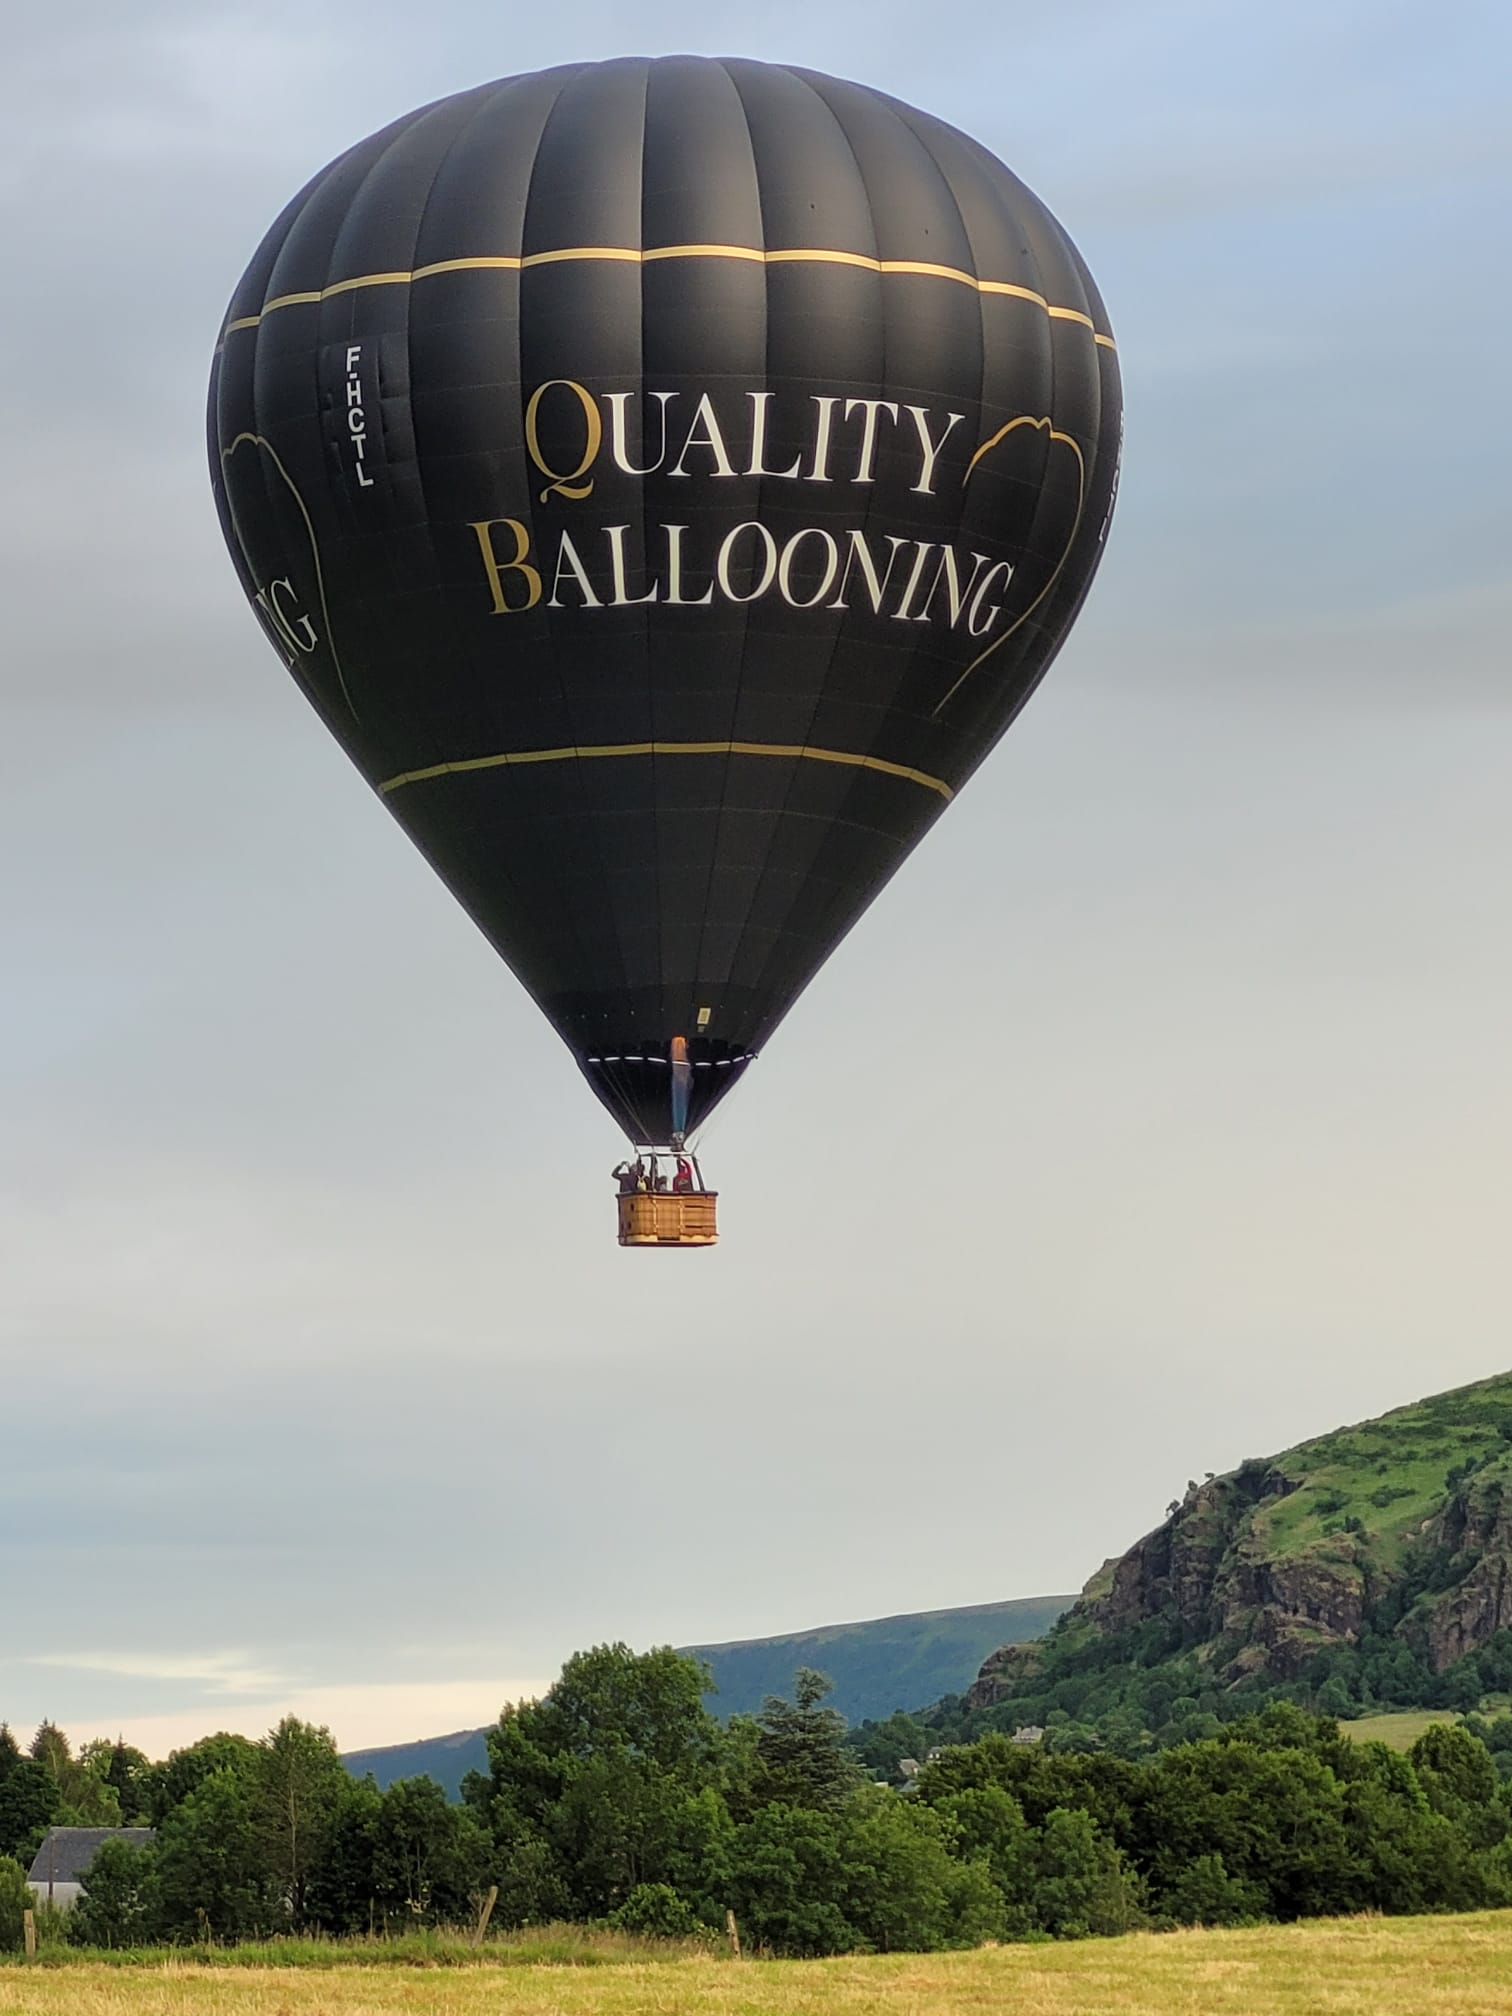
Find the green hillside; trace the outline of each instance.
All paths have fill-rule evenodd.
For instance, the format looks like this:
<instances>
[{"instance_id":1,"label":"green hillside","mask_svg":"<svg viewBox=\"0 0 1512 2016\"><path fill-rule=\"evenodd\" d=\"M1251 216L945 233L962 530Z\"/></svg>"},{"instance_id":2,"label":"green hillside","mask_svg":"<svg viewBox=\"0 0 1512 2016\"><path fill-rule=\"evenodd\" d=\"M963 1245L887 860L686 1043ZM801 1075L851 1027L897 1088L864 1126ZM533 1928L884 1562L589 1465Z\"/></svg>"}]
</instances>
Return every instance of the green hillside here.
<instances>
[{"instance_id":1,"label":"green hillside","mask_svg":"<svg viewBox=\"0 0 1512 2016\"><path fill-rule=\"evenodd\" d=\"M689 1649L712 1667L717 1689L709 1704L719 1716L756 1711L767 1695L788 1693L796 1669L805 1665L826 1673L834 1683L832 1702L852 1723L888 1715L898 1707L915 1708L968 1687L989 1652L998 1646L1041 1638L1074 1599L1059 1595L956 1608L825 1627L776 1637Z\"/></svg>"},{"instance_id":2,"label":"green hillside","mask_svg":"<svg viewBox=\"0 0 1512 2016\"><path fill-rule=\"evenodd\" d=\"M1497 1705L1512 1679L1512 1375L1501 1375L1320 1436L1274 1457L1249 1459L1233 1472L1190 1485L1159 1528L1099 1571L1041 1648L1003 1648L986 1662L964 1710L935 1716L954 1733L1033 1722L1052 1728L1054 1741L1075 1743L1081 1732L1126 1749L1193 1736L1277 1694L1343 1717L1412 1708L1471 1712Z\"/></svg>"},{"instance_id":3,"label":"green hillside","mask_svg":"<svg viewBox=\"0 0 1512 2016\"><path fill-rule=\"evenodd\" d=\"M794 1634L685 1649L711 1666L717 1690L709 1704L720 1717L756 1710L767 1693L787 1693L799 1666L816 1667L834 1680L833 1704L853 1723L962 1692L973 1680L985 1657L998 1645L1041 1637L1074 1599L1061 1595L963 1607L818 1628ZM481 1729L350 1754L345 1761L358 1776L371 1770L381 1788L401 1778L429 1775L456 1797L468 1771L486 1769L487 1757Z\"/></svg>"}]
</instances>

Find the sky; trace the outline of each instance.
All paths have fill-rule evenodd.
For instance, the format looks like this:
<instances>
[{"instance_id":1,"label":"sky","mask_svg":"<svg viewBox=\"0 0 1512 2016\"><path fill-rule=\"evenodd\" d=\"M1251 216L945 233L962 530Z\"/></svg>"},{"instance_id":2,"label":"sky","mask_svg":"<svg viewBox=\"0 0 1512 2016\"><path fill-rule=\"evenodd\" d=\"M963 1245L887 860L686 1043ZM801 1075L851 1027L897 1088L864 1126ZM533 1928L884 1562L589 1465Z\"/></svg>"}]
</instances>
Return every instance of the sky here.
<instances>
[{"instance_id":1,"label":"sky","mask_svg":"<svg viewBox=\"0 0 1512 2016\"><path fill-rule=\"evenodd\" d=\"M169 1746L300 1712L353 1748L481 1724L588 1643L706 1643L870 1616L1071 1590L1158 1520L1189 1478L1498 1370L1511 1358L1512 686L1508 491L1512 19L1497 0L971 0L496 6L10 0L0 148L0 1309L0 1717ZM1052 205L1096 273L1119 341L1128 411L1123 489L1105 563L1073 638L1016 728L812 986L704 1140L725 1234L717 1251L654 1260L613 1245L615 1131L532 1006L315 721L249 617L220 542L203 458L203 391L224 302L271 218L339 150L418 103L491 77L594 56L685 50L796 61L892 91L974 133Z\"/></svg>"}]
</instances>

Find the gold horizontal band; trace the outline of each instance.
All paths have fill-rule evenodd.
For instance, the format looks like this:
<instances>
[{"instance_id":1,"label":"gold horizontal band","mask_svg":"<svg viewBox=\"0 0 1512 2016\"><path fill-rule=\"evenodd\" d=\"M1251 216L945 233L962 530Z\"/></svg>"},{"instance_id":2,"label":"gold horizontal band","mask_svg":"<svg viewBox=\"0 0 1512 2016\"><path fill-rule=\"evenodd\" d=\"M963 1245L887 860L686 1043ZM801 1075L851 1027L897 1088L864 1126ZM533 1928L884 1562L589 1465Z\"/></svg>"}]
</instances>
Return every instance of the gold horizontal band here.
<instances>
[{"instance_id":1,"label":"gold horizontal band","mask_svg":"<svg viewBox=\"0 0 1512 2016\"><path fill-rule=\"evenodd\" d=\"M269 299L259 313L228 321L223 334L257 327L266 315L292 306L318 303L333 296L375 286L405 285L442 274L470 271L520 271L546 265L593 261L642 265L682 259L730 259L767 266L808 263L847 266L887 276L906 275L941 279L965 286L981 295L1020 299L1038 307L1051 319L1079 324L1091 330L1098 345L1116 351L1113 336L1097 330L1091 318L1082 311L1053 304L1039 292L1013 283L981 279L963 269L931 262L882 260L856 253L815 248L767 250L755 247L699 242L644 250L625 247L576 247L517 256L502 255L459 258L435 262L414 269L362 275L335 282L321 290L294 292Z\"/></svg>"},{"instance_id":2,"label":"gold horizontal band","mask_svg":"<svg viewBox=\"0 0 1512 2016\"><path fill-rule=\"evenodd\" d=\"M917 784L950 801L954 792L944 781L916 769L869 755L798 745L777 745L735 740L693 742L647 741L621 745L572 745L550 749L515 751L437 764L401 773L377 784L377 790L383 797L408 786L450 775L506 767L573 760L646 756L735 755L807 760L870 770Z\"/></svg>"}]
</instances>

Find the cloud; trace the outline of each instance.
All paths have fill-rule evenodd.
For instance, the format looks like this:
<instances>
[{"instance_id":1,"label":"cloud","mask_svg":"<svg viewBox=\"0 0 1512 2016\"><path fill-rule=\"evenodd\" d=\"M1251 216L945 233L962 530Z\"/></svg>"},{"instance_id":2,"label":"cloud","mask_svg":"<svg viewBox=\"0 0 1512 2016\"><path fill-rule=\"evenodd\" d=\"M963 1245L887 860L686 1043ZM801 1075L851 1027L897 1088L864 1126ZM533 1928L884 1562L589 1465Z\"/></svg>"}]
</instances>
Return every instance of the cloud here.
<instances>
[{"instance_id":1,"label":"cloud","mask_svg":"<svg viewBox=\"0 0 1512 2016\"><path fill-rule=\"evenodd\" d=\"M74 1715L66 1726L73 1743L120 1736L156 1759L219 1729L257 1739L287 1714L331 1730L342 1751L382 1746L485 1725L495 1720L505 1703L540 1697L550 1682L538 1676L425 1683L338 1684L263 1696L257 1704L227 1701L211 1714L207 1708L185 1707L138 1715Z\"/></svg>"},{"instance_id":2,"label":"cloud","mask_svg":"<svg viewBox=\"0 0 1512 2016\"><path fill-rule=\"evenodd\" d=\"M197 1683L210 1697L224 1696L238 1700L258 1699L287 1690L294 1684L285 1673L253 1664L246 1652L232 1651L210 1654L173 1655L120 1652L77 1652L27 1655L24 1664L152 1681Z\"/></svg>"}]
</instances>

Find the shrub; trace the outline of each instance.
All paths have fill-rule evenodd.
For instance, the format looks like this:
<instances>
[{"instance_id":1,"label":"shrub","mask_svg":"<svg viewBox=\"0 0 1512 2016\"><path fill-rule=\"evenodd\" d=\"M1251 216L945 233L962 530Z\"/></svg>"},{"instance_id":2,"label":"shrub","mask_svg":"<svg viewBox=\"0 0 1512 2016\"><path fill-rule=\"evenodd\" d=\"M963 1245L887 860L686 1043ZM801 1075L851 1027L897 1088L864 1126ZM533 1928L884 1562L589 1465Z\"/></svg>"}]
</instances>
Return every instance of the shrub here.
<instances>
[{"instance_id":1,"label":"shrub","mask_svg":"<svg viewBox=\"0 0 1512 2016\"><path fill-rule=\"evenodd\" d=\"M705 1929L691 1908L672 1886L664 1883L642 1883L635 1886L621 1905L610 1915L609 1923L614 1929L646 1937L673 1939L697 1936Z\"/></svg>"},{"instance_id":2,"label":"shrub","mask_svg":"<svg viewBox=\"0 0 1512 2016\"><path fill-rule=\"evenodd\" d=\"M23 1913L33 1907L33 1896L28 1883L26 1872L18 1862L9 1857L0 1857L0 1952L22 1950L24 1941Z\"/></svg>"},{"instance_id":3,"label":"shrub","mask_svg":"<svg viewBox=\"0 0 1512 2016\"><path fill-rule=\"evenodd\" d=\"M1268 1897L1263 1886L1228 1873L1220 1853L1205 1853L1183 1867L1168 1886L1162 1900L1165 1912L1179 1924L1209 1926L1237 1925L1265 1919Z\"/></svg>"}]
</instances>

